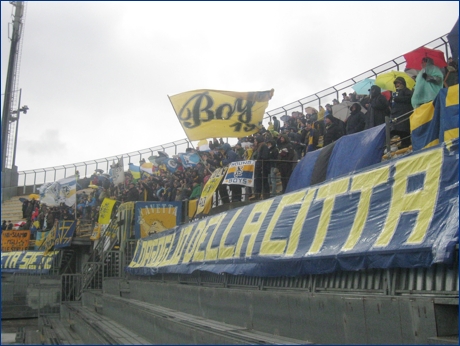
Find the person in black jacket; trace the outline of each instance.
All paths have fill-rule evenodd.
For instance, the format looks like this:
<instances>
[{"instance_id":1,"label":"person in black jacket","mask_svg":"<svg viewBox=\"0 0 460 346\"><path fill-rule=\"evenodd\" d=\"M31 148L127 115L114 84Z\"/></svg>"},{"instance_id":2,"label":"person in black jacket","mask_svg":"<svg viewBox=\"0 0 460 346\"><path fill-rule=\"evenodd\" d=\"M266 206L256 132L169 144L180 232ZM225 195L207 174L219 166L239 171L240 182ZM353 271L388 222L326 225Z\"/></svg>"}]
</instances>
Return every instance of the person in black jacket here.
<instances>
[{"instance_id":1,"label":"person in black jacket","mask_svg":"<svg viewBox=\"0 0 460 346\"><path fill-rule=\"evenodd\" d=\"M396 90L392 95L391 111L392 125L391 136L398 135L401 139L401 148L405 148L411 146L410 127L410 123L409 118L412 113L413 109L411 102L412 95L412 91L407 88L405 79L401 77L397 77L394 82ZM395 119L399 117L396 121Z\"/></svg>"},{"instance_id":2,"label":"person in black jacket","mask_svg":"<svg viewBox=\"0 0 460 346\"><path fill-rule=\"evenodd\" d=\"M266 142L269 149L270 167L270 182L271 191L270 195L273 197L276 196L277 192L277 184L279 179L277 177L277 163L279 152L279 151L274 140L273 139Z\"/></svg>"},{"instance_id":3,"label":"person in black jacket","mask_svg":"<svg viewBox=\"0 0 460 346\"><path fill-rule=\"evenodd\" d=\"M326 126L325 130L325 134L323 138L323 147L334 142L340 138L343 134L338 124L335 120L335 119L336 118L331 115L327 115L325 118Z\"/></svg>"},{"instance_id":4,"label":"person in black jacket","mask_svg":"<svg viewBox=\"0 0 460 346\"><path fill-rule=\"evenodd\" d=\"M291 142L286 134L282 134L279 138L278 149L279 149L278 164L277 166L279 170L281 178L282 188L282 194L286 193L285 192L296 161L296 154Z\"/></svg>"},{"instance_id":5,"label":"person in black jacket","mask_svg":"<svg viewBox=\"0 0 460 346\"><path fill-rule=\"evenodd\" d=\"M271 164L270 159L269 148L265 143L264 136L259 135L254 138L254 149L252 159L256 161L255 165L254 180L254 195L248 198L251 200L256 199L266 199L270 197L270 191L268 179Z\"/></svg>"},{"instance_id":6,"label":"person in black jacket","mask_svg":"<svg viewBox=\"0 0 460 346\"><path fill-rule=\"evenodd\" d=\"M134 201L132 202L139 201L140 196L137 188L136 188L134 183L132 181L129 185L129 189L126 194L126 198L125 202L127 202Z\"/></svg>"},{"instance_id":7,"label":"person in black jacket","mask_svg":"<svg viewBox=\"0 0 460 346\"><path fill-rule=\"evenodd\" d=\"M385 116L390 116L390 110L389 105L387 100L381 93L381 88L376 85L372 85L370 91L370 100L368 112L366 113L365 120L365 129L369 129L378 125L385 124Z\"/></svg>"},{"instance_id":8,"label":"person in black jacket","mask_svg":"<svg viewBox=\"0 0 460 346\"><path fill-rule=\"evenodd\" d=\"M349 116L346 121L346 133L347 135L359 132L364 130L365 124L365 120L363 112L360 110L362 109L360 104L359 103L355 103L350 106L350 110L351 112Z\"/></svg>"}]
</instances>

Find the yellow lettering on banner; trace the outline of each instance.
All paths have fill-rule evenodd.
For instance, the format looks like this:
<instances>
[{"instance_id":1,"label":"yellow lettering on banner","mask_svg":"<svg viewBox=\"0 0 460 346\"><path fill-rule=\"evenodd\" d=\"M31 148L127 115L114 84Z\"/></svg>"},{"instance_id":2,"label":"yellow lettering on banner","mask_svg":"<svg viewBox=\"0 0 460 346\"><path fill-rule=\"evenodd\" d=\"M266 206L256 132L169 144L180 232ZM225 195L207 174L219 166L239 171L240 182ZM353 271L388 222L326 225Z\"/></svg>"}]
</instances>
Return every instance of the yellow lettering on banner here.
<instances>
[{"instance_id":1,"label":"yellow lettering on banner","mask_svg":"<svg viewBox=\"0 0 460 346\"><path fill-rule=\"evenodd\" d=\"M139 261L140 262L142 258L143 246L141 241L138 241L135 249L134 254L137 254L139 250L141 253L138 258L138 262L133 259L137 257L135 255L134 257L130 263L128 267L133 268L139 267Z\"/></svg>"},{"instance_id":2,"label":"yellow lettering on banner","mask_svg":"<svg viewBox=\"0 0 460 346\"><path fill-rule=\"evenodd\" d=\"M29 265L32 259L36 259L33 252L27 252L23 257L19 265L19 269L29 269ZM31 262L34 263L35 261Z\"/></svg>"},{"instance_id":3,"label":"yellow lettering on banner","mask_svg":"<svg viewBox=\"0 0 460 346\"><path fill-rule=\"evenodd\" d=\"M172 256L169 260L165 261L164 265L175 265L179 264L185 245L188 244L187 240L188 240L190 233L194 226L195 225L191 224L182 229L180 233L179 240L174 250L174 254Z\"/></svg>"},{"instance_id":4,"label":"yellow lettering on banner","mask_svg":"<svg viewBox=\"0 0 460 346\"><path fill-rule=\"evenodd\" d=\"M288 246L286 252L286 256L294 256L299 244L300 237L302 230L304 224L310 207L317 189L308 189L306 196L304 196L299 212L298 212L292 228L290 237L289 238ZM300 192L298 197L301 197Z\"/></svg>"},{"instance_id":5,"label":"yellow lettering on banner","mask_svg":"<svg viewBox=\"0 0 460 346\"><path fill-rule=\"evenodd\" d=\"M352 250L359 240L362 234L366 221L367 221L373 189L379 185L388 182L389 174L389 166L374 170L353 176L351 188L350 192L361 192L355 218L348 237L341 251L347 251Z\"/></svg>"},{"instance_id":6,"label":"yellow lettering on banner","mask_svg":"<svg viewBox=\"0 0 460 346\"><path fill-rule=\"evenodd\" d=\"M22 253L23 252L14 252L10 259L9 259L7 268L13 269L16 268L17 262L20 257L21 257Z\"/></svg>"},{"instance_id":7,"label":"yellow lettering on banner","mask_svg":"<svg viewBox=\"0 0 460 346\"><path fill-rule=\"evenodd\" d=\"M164 247L165 241L165 237L162 237L155 239L155 245L153 248L153 254L150 255L150 258L146 266L153 267L156 265L157 261L161 255L162 251Z\"/></svg>"},{"instance_id":8,"label":"yellow lettering on banner","mask_svg":"<svg viewBox=\"0 0 460 346\"><path fill-rule=\"evenodd\" d=\"M197 247L198 242L201 236L201 234L206 228L206 220L204 220L199 222L191 235L192 239L190 243L186 245L186 249L182 263L189 263L192 258L194 254Z\"/></svg>"},{"instance_id":9,"label":"yellow lettering on banner","mask_svg":"<svg viewBox=\"0 0 460 346\"><path fill-rule=\"evenodd\" d=\"M158 253L158 244L159 240L157 237L156 239L152 239L147 241L143 243L145 251L143 252L143 256L142 267L147 266L155 259Z\"/></svg>"},{"instance_id":10,"label":"yellow lettering on banner","mask_svg":"<svg viewBox=\"0 0 460 346\"><path fill-rule=\"evenodd\" d=\"M198 240L194 256L193 257L193 261L203 261L205 257L205 251L199 251L200 247L204 242L206 238L206 236L210 228L214 226L213 232L213 236L222 221L222 220L225 215L220 214L211 218L210 219L201 235L199 240ZM217 258L217 249L215 249L216 255Z\"/></svg>"},{"instance_id":11,"label":"yellow lettering on banner","mask_svg":"<svg viewBox=\"0 0 460 346\"><path fill-rule=\"evenodd\" d=\"M227 213L221 213L221 218L216 226L213 231L210 237L206 248L205 259L206 261L211 260L217 260L218 258L218 253L219 247L212 248L212 244L214 240L216 234L221 225L222 222L227 215Z\"/></svg>"},{"instance_id":12,"label":"yellow lettering on banner","mask_svg":"<svg viewBox=\"0 0 460 346\"><path fill-rule=\"evenodd\" d=\"M306 191L301 191L295 193L284 195L280 201L277 208L274 213L264 235L260 250L259 255L266 256L283 255L286 248L287 243L288 239L276 240L271 240L272 235L276 225L279 220L281 215L283 212L285 207L294 205L302 203L302 201L306 194Z\"/></svg>"},{"instance_id":13,"label":"yellow lettering on banner","mask_svg":"<svg viewBox=\"0 0 460 346\"><path fill-rule=\"evenodd\" d=\"M270 199L265 201L254 204L254 206L249 216L244 225L238 240L234 257L239 258L243 244L247 235L250 238L247 241L247 245L245 255L246 258L251 257L256 237L261 228L263 222L271 206L275 199ZM256 215L258 214L257 221L253 221Z\"/></svg>"},{"instance_id":14,"label":"yellow lettering on banner","mask_svg":"<svg viewBox=\"0 0 460 346\"><path fill-rule=\"evenodd\" d=\"M420 244L424 239L433 215L438 194L443 154L443 148L438 148L395 163L395 181L392 191L392 197L389 212L382 232L376 241L373 247L383 247L388 245L393 237L397 227L401 214L407 212L418 211L414 227L407 241L407 244ZM423 188L408 193L406 192L408 179L409 177L421 173L425 173Z\"/></svg>"},{"instance_id":15,"label":"yellow lettering on banner","mask_svg":"<svg viewBox=\"0 0 460 346\"><path fill-rule=\"evenodd\" d=\"M311 246L307 254L308 255L315 254L319 252L323 244L326 237L329 224L336 197L338 195L344 194L348 190L349 178L344 178L324 185L318 188L316 200L324 199L323 206L317 229Z\"/></svg>"},{"instance_id":16,"label":"yellow lettering on banner","mask_svg":"<svg viewBox=\"0 0 460 346\"><path fill-rule=\"evenodd\" d=\"M174 233L171 234L164 237L163 236L164 240L161 252L157 258L157 261L156 261L154 266L164 266L166 262L164 261L169 253L171 249L171 244L173 243L174 239Z\"/></svg>"},{"instance_id":17,"label":"yellow lettering on banner","mask_svg":"<svg viewBox=\"0 0 460 346\"><path fill-rule=\"evenodd\" d=\"M233 258L234 250L235 252L235 245L225 246L225 242L227 238L228 234L232 228L235 222L243 210L243 208L239 208L236 212L229 223L228 223L227 227L223 233L220 243L219 248L218 259L228 259Z\"/></svg>"},{"instance_id":18,"label":"yellow lettering on banner","mask_svg":"<svg viewBox=\"0 0 460 346\"><path fill-rule=\"evenodd\" d=\"M49 252L48 255L44 256L43 255L42 261L44 258L45 262L44 267L46 269L50 269L53 261L54 260L54 256L58 253L56 252Z\"/></svg>"}]
</instances>

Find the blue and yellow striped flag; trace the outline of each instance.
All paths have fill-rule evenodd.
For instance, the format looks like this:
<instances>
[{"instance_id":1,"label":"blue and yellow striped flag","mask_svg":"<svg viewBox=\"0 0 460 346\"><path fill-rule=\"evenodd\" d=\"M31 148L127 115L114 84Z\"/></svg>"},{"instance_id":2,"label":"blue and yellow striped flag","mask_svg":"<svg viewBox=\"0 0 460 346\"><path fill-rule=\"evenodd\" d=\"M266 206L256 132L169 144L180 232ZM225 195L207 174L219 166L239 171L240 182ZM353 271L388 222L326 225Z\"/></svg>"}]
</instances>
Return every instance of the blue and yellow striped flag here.
<instances>
[{"instance_id":1,"label":"blue and yellow striped flag","mask_svg":"<svg viewBox=\"0 0 460 346\"><path fill-rule=\"evenodd\" d=\"M428 102L415 109L410 118L410 122L413 150L418 150L439 144L439 130L440 126L439 117L435 117L434 110L435 110L433 102Z\"/></svg>"},{"instance_id":2,"label":"blue and yellow striped flag","mask_svg":"<svg viewBox=\"0 0 460 346\"><path fill-rule=\"evenodd\" d=\"M458 120L459 112L458 108L459 102L459 87L458 84L448 88L441 89L437 96L432 102L426 103L415 109L414 113L410 116L410 121L412 141L413 150L418 150L430 147L438 144L458 137L459 133L458 126Z\"/></svg>"},{"instance_id":3,"label":"blue and yellow striped flag","mask_svg":"<svg viewBox=\"0 0 460 346\"><path fill-rule=\"evenodd\" d=\"M446 89L441 89L438 95L439 102L435 102L435 114L440 114L440 125L439 142L445 142L455 138L459 138L459 85L457 84Z\"/></svg>"}]
</instances>

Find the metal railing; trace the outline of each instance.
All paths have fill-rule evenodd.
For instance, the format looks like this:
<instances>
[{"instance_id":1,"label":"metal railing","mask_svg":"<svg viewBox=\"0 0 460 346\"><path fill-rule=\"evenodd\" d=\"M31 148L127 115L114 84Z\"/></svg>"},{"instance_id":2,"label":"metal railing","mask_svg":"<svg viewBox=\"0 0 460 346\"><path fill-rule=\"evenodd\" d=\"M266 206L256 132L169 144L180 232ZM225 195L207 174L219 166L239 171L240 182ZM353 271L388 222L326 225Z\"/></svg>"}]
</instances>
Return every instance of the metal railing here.
<instances>
[{"instance_id":1,"label":"metal railing","mask_svg":"<svg viewBox=\"0 0 460 346\"><path fill-rule=\"evenodd\" d=\"M282 107L277 108L267 112L267 114L270 119L274 116L278 118L283 115L289 115L288 112L299 111L303 112L306 107L310 106L316 108L327 103L331 103L334 98L339 100L340 93L344 91L353 92L351 87L358 82L366 78L376 78L379 74L387 72L391 70L404 71L406 64L405 57L402 55L376 67L346 80L333 86L288 104ZM425 44L424 46L428 46L433 49L442 49L445 53L446 57L450 57L448 45L447 34Z\"/></svg>"},{"instance_id":2,"label":"metal railing","mask_svg":"<svg viewBox=\"0 0 460 346\"><path fill-rule=\"evenodd\" d=\"M147 159L149 156L156 155L158 151L163 151L172 156L184 151L192 145L187 138L176 141L136 151L99 159L53 167L41 168L23 171L18 172L18 187L22 188L23 194L36 192L36 188L47 182L53 182L63 178L75 175L75 171L79 171L81 177L85 177L89 178L98 168L108 172L112 164L123 157L124 164L133 163L137 165L143 159ZM26 187L32 186L32 191Z\"/></svg>"},{"instance_id":3,"label":"metal railing","mask_svg":"<svg viewBox=\"0 0 460 346\"><path fill-rule=\"evenodd\" d=\"M137 151L99 159L53 167L41 168L19 172L18 187L22 188L22 194L32 193L36 191L36 188L46 182L52 182L75 174L76 169L80 172L80 177L88 177L97 169L109 170L110 164L122 157L128 162L138 163L143 158L153 155L158 151L164 151L171 155L185 151L186 148L193 146L187 138L176 141ZM392 70L403 70L406 64L404 56L400 56L387 62L328 88L315 93L281 107L266 112L264 119L265 123L271 120L273 116L277 116L288 115L288 112L299 111L303 112L305 107L309 106L318 107L331 101L335 98L339 99L339 94L343 91L352 91L351 87L358 82L366 78L374 78L380 74ZM443 49L447 57L449 57L447 34L429 42L424 45L434 49ZM33 191L26 189L31 186Z\"/></svg>"},{"instance_id":4,"label":"metal railing","mask_svg":"<svg viewBox=\"0 0 460 346\"><path fill-rule=\"evenodd\" d=\"M255 289L263 291L270 290L292 290L313 293L330 293L357 294L355 293L386 295L434 295L438 297L458 297L459 290L458 257L458 247L456 257L453 266L442 264L435 264L427 268L401 268L379 269L369 269L357 271L338 271L328 274L316 274L294 277L261 277L239 276L224 273L219 274L197 271L192 274L160 274L152 276L142 276L126 275L127 280L136 280L210 287Z\"/></svg>"}]
</instances>

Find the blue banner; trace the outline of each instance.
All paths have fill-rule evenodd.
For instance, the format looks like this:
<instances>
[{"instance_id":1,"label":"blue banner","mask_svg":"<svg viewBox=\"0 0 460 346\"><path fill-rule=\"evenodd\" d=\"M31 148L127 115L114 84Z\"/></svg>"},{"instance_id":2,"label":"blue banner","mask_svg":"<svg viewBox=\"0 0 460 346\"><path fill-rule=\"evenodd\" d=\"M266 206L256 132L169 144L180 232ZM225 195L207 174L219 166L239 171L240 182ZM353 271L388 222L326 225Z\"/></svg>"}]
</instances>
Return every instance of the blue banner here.
<instances>
[{"instance_id":1,"label":"blue banner","mask_svg":"<svg viewBox=\"0 0 460 346\"><path fill-rule=\"evenodd\" d=\"M458 139L451 142L374 166L334 180L222 213L139 240L132 262L126 269L132 275L153 275L159 273L191 273L196 270L237 275L256 276L297 276L311 274L328 273L339 270L360 270L370 268L404 267L408 268L427 267L435 263L451 263L458 238Z\"/></svg>"},{"instance_id":2,"label":"blue banner","mask_svg":"<svg viewBox=\"0 0 460 346\"><path fill-rule=\"evenodd\" d=\"M308 153L296 166L292 174L287 187L286 192L290 192L313 185L362 169L381 162L385 144L385 125L381 125L376 127L350 135L344 136L335 142L321 149Z\"/></svg>"},{"instance_id":3,"label":"blue banner","mask_svg":"<svg viewBox=\"0 0 460 346\"><path fill-rule=\"evenodd\" d=\"M76 226L76 221L72 220L62 220L58 222L58 227L57 227L55 240L54 249L59 249L70 246L72 241Z\"/></svg>"},{"instance_id":4,"label":"blue banner","mask_svg":"<svg viewBox=\"0 0 460 346\"><path fill-rule=\"evenodd\" d=\"M36 274L47 274L51 268L53 261L55 257L60 251L53 251L46 255L45 256L43 251L17 251L15 252L8 252L2 253L1 258L1 268L2 272L10 273L19 272L26 272Z\"/></svg>"}]
</instances>

